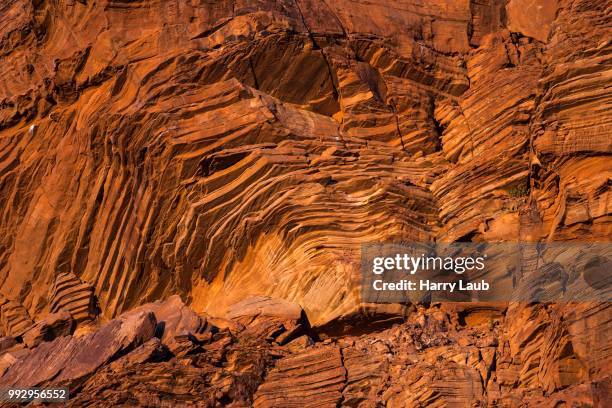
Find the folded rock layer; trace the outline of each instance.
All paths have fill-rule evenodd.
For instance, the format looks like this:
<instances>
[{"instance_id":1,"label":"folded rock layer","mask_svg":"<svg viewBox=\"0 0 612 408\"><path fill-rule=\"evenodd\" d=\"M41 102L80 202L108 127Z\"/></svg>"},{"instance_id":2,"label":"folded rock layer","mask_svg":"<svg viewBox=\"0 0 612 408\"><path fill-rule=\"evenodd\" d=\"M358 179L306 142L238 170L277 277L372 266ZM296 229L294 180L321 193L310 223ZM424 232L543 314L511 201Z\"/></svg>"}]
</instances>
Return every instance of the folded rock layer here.
<instances>
[{"instance_id":1,"label":"folded rock layer","mask_svg":"<svg viewBox=\"0 0 612 408\"><path fill-rule=\"evenodd\" d=\"M170 2L153 0L131 1L9 0L0 5L0 293L0 335L21 343L23 334L52 314L68 312L77 326L75 335L90 336L106 323L146 303L178 295L190 308L167 318L179 326L198 324L193 336L205 336L208 323L192 313L232 318L242 310L258 310L264 298L299 304L308 322L248 315L234 325L256 324L246 332L270 337L282 326L288 334L280 343L289 348L301 331L347 325L359 316L376 319L403 318L408 308L363 304L359 289L360 245L375 242L438 241L608 241L612 235L610 190L611 62L611 7L603 0L378 1L264 0ZM593 333L609 332L609 309L605 304L576 307L509 306L500 330L499 360L491 361L492 351L478 351L478 363L450 367L432 361L431 378L405 377L430 384L422 394L392 393L388 377L362 372L362 364L382 372L391 370L389 363L372 361L356 352L313 352L302 359L327 367L320 379L305 379L289 359L269 373L294 379L305 388L292 390L296 399L309 394L312 383L322 387L320 402L358 404L384 394L388 404L430 404L441 395L457 404L470 404L484 394L504 398L515 388L584 393L579 384L604 392L609 371L610 347ZM160 335L160 343L142 341L142 356L184 352L186 337L169 340ZM247 391L249 404L273 406L281 390L266 385ZM87 347L73 339L65 347ZM45 337L37 331L30 345ZM251 374L263 379L264 367ZM452 387L439 378L454 378ZM258 300L240 304L253 294ZM185 376L199 375L183 367Z\"/></svg>"}]
</instances>

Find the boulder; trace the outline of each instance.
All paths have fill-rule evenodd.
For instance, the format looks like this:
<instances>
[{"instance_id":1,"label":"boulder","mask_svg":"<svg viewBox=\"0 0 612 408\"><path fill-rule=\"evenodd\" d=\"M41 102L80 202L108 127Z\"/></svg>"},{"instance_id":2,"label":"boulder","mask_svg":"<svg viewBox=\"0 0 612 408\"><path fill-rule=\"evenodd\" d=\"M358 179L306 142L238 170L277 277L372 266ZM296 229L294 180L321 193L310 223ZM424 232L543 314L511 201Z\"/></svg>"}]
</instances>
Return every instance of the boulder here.
<instances>
[{"instance_id":1,"label":"boulder","mask_svg":"<svg viewBox=\"0 0 612 408\"><path fill-rule=\"evenodd\" d=\"M44 341L50 341L58 337L70 335L74 331L75 325L75 321L69 312L65 311L60 311L60 312L49 314L43 319L37 322L24 333L22 337L25 345L29 348L33 348Z\"/></svg>"},{"instance_id":2,"label":"boulder","mask_svg":"<svg viewBox=\"0 0 612 408\"><path fill-rule=\"evenodd\" d=\"M280 299L276 299L265 296L252 296L230 306L227 315L228 318L238 321L244 324L248 324L260 317L284 321L292 321L296 323L301 319L303 311L299 305L292 302Z\"/></svg>"},{"instance_id":3,"label":"boulder","mask_svg":"<svg viewBox=\"0 0 612 408\"><path fill-rule=\"evenodd\" d=\"M247 336L268 338L271 341L276 341L280 344L285 344L304 332L309 327L302 308L298 305L290 301L262 296L253 296L230 306L227 315L228 318L246 326L246 331L242 334Z\"/></svg>"},{"instance_id":4,"label":"boulder","mask_svg":"<svg viewBox=\"0 0 612 408\"><path fill-rule=\"evenodd\" d=\"M155 334L161 341L165 345L173 352L181 353L186 351L191 348L193 344L202 341L206 341L210 339L210 332L216 330L214 326L210 325L205 317L196 313L189 307L185 305L179 296L175 295L165 300L146 304L127 313L129 314L146 312L153 313L157 319L157 324Z\"/></svg>"},{"instance_id":5,"label":"boulder","mask_svg":"<svg viewBox=\"0 0 612 408\"><path fill-rule=\"evenodd\" d=\"M100 367L115 359L119 356L127 353L154 336L157 322L153 313L141 311L121 317L106 324L94 333L77 338L70 336L61 337L49 342L40 343L36 348L28 352L23 359L12 365L8 369L0 379L0 385L7 387L13 386L32 387L48 384L74 386L93 373Z\"/></svg>"}]
</instances>

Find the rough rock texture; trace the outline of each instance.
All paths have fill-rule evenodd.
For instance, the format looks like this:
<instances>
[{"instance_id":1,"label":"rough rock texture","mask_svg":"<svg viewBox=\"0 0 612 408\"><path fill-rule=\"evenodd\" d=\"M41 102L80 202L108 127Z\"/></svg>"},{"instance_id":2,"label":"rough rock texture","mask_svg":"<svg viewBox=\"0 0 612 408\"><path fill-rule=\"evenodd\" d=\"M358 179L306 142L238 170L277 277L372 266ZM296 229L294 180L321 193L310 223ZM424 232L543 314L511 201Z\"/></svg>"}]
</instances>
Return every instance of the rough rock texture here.
<instances>
[{"instance_id":1,"label":"rough rock texture","mask_svg":"<svg viewBox=\"0 0 612 408\"><path fill-rule=\"evenodd\" d=\"M144 305L102 326L95 332L76 338L67 335L25 352L7 351L0 355L0 362L8 366L0 380L0 385L45 386L60 385L69 387L72 396L67 406L166 406L345 407L498 406L586 406L605 407L610 398L610 361L594 361L591 355L607 353L596 349L589 355L582 347L597 338L576 328L574 320L561 321L557 305L499 309L480 324L465 321L466 309L442 304L415 308L405 322L383 330L319 341L316 332L302 330L294 341L282 343L283 331L251 331L250 326L277 322L278 316L260 314L258 323L247 325L227 323L233 329L187 324L176 316L191 316L190 321L207 321L174 297L165 301ZM176 347L178 333L185 336L181 347ZM267 303L289 304L284 301L268 299ZM609 347L609 339L599 345ZM100 352L91 354L92 347ZM595 328L595 322L585 324ZM600 333L610 333L610 327Z\"/></svg>"},{"instance_id":2,"label":"rough rock texture","mask_svg":"<svg viewBox=\"0 0 612 408\"><path fill-rule=\"evenodd\" d=\"M393 241L609 241L611 236L611 7L606 0L403 0L223 0L219 1L101 0L7 0L0 4L0 337L2 379L32 384L61 379L80 390L74 404L160 405L202 397L202 404L284 406L279 393L303 402L320 389L319 404L386 405L556 404L605 403L610 389L610 307L606 304L556 305L509 305L448 311L457 322L434 318L438 311L361 303L359 287L359 250L362 243ZM68 313L78 325L75 331L31 335L49 313ZM377 333L367 321L397 322L415 313L426 321ZM95 359L79 364L80 350L101 349ZM335 340L359 334L366 336L348 347ZM310 378L298 366L311 363L321 370ZM281 377L287 381L277 390L266 380ZM332 343L313 345L317 332ZM483 345L475 339L497 337ZM46 363L44 371L26 369Z\"/></svg>"},{"instance_id":3,"label":"rough rock texture","mask_svg":"<svg viewBox=\"0 0 612 408\"><path fill-rule=\"evenodd\" d=\"M301 303L315 326L355 311L360 294L345 284L355 279L359 247L362 242L404 240L516 240L528 233L532 240L610 237L609 160L610 136L609 54L610 10L605 1L369 2L282 1L191 3L101 1L87 2L11 0L2 5L0 108L1 192L0 290L32 315L66 308L78 320L92 319L99 311L108 319L142 303L179 292L198 310L224 316L227 307L249 295L269 295Z\"/></svg>"},{"instance_id":4,"label":"rough rock texture","mask_svg":"<svg viewBox=\"0 0 612 408\"><path fill-rule=\"evenodd\" d=\"M12 366L0 378L0 382L8 386L32 387L47 384L52 381L56 384L68 384L72 385L81 381L84 377L110 361L118 355L126 352L154 336L156 324L155 314L142 313L131 313L121 319L110 322L94 333L77 338L69 336L61 337L51 342L46 342L19 358L19 363Z\"/></svg>"},{"instance_id":5,"label":"rough rock texture","mask_svg":"<svg viewBox=\"0 0 612 408\"><path fill-rule=\"evenodd\" d=\"M32 348L40 344L41 342L53 340L54 338L68 335L72 333L75 327L75 322L70 313L64 310L61 312L48 315L43 319L30 327L22 336L23 342L28 348Z\"/></svg>"},{"instance_id":6,"label":"rough rock texture","mask_svg":"<svg viewBox=\"0 0 612 408\"><path fill-rule=\"evenodd\" d=\"M50 289L49 304L50 302L49 310L54 313L64 310L68 312L79 322L89 321L95 318L98 313L96 298L91 286L83 282L71 273L58 273Z\"/></svg>"},{"instance_id":7,"label":"rough rock texture","mask_svg":"<svg viewBox=\"0 0 612 408\"><path fill-rule=\"evenodd\" d=\"M3 334L13 336L21 336L33 323L27 311L18 301L12 300L0 295L0 327Z\"/></svg>"},{"instance_id":8,"label":"rough rock texture","mask_svg":"<svg viewBox=\"0 0 612 408\"><path fill-rule=\"evenodd\" d=\"M335 346L313 348L293 356L289 356L278 361L275 366L268 374L265 382L259 386L254 397L254 407L279 407L322 406L336 407L340 401L346 377L346 370L343 366L340 350Z\"/></svg>"}]
</instances>

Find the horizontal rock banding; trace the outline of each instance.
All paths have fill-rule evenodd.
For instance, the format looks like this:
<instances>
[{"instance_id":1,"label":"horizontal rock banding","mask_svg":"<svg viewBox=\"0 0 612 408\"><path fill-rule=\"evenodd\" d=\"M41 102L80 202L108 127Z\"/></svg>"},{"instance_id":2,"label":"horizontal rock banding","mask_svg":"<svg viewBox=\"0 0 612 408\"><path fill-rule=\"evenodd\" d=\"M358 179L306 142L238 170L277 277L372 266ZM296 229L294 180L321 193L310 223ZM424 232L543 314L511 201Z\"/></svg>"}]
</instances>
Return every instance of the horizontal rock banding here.
<instances>
[{"instance_id":1,"label":"horizontal rock banding","mask_svg":"<svg viewBox=\"0 0 612 408\"><path fill-rule=\"evenodd\" d=\"M258 389L254 397L254 407L271 407L314 406L327 407L337 406L342 396L341 392L345 379L346 371L342 364L340 350L336 348L320 348L280 360L270 372L265 381Z\"/></svg>"},{"instance_id":2,"label":"horizontal rock banding","mask_svg":"<svg viewBox=\"0 0 612 408\"><path fill-rule=\"evenodd\" d=\"M18 302L12 301L0 295L0 325L2 329L2 334L9 336L21 336L33 323L26 309L20 304Z\"/></svg>"},{"instance_id":3,"label":"horizontal rock banding","mask_svg":"<svg viewBox=\"0 0 612 408\"><path fill-rule=\"evenodd\" d=\"M64 310L71 314L76 321L84 321L93 319L97 313L95 296L92 288L78 279L74 274L68 273L59 273L50 289L50 310L52 314Z\"/></svg>"}]
</instances>

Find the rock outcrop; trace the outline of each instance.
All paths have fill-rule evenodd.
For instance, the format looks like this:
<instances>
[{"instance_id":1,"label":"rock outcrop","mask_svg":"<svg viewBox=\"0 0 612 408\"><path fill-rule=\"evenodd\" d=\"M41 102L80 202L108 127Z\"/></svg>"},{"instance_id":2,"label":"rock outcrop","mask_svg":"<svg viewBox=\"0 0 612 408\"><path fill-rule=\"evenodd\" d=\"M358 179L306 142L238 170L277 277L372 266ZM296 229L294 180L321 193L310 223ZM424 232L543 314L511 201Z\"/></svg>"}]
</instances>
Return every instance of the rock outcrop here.
<instances>
[{"instance_id":1,"label":"rock outcrop","mask_svg":"<svg viewBox=\"0 0 612 408\"><path fill-rule=\"evenodd\" d=\"M37 322L28 329L22 336L23 342L29 349L35 347L44 341L49 341L56 338L72 334L76 323L70 313L66 311L61 312L48 315L43 319Z\"/></svg>"},{"instance_id":2,"label":"rock outcrop","mask_svg":"<svg viewBox=\"0 0 612 408\"><path fill-rule=\"evenodd\" d=\"M64 311L70 313L77 322L84 322L92 320L97 316L98 312L96 298L93 289L87 284L82 282L73 273L58 273L50 289L49 295L50 311L53 313Z\"/></svg>"},{"instance_id":3,"label":"rock outcrop","mask_svg":"<svg viewBox=\"0 0 612 408\"><path fill-rule=\"evenodd\" d=\"M22 385L66 384L74 390L73 406L112 404L159 406L173 404L285 406L295 404L364 406L475 405L604 404L610 398L610 309L607 304L517 304L466 306L462 311L451 305L380 305L361 302L359 248L370 242L543 241L609 242L612 235L610 101L612 9L605 0L407 0L246 0L242 1L8 0L0 4L0 360L0 383Z\"/></svg>"},{"instance_id":4,"label":"rock outcrop","mask_svg":"<svg viewBox=\"0 0 612 408\"><path fill-rule=\"evenodd\" d=\"M460 315L465 312L442 304L416 308L405 322L386 329L356 336L352 335L319 341L316 332L308 332L287 343L282 342L284 332L254 331L241 324L216 319L224 329L207 322L205 330L200 323L211 320L192 311L174 296L166 301L144 305L102 325L92 333L76 338L69 335L45 342L26 352L1 351L0 361L9 366L0 379L0 386L67 386L72 394L67 406L211 406L299 407L432 406L547 406L578 405L604 407L610 396L609 360L597 361L591 355L603 352L596 347L608 347L609 343L577 328L574 320L561 321L559 307L510 307L493 320L467 323ZM259 313L257 326L274 325L288 310L281 310L278 314ZM590 321L585 326L600 333L610 333L609 323ZM273 304L289 306L284 301L260 298L255 301L263 307ZM253 310L253 301L232 307L235 311L244 307L243 317ZM582 315L584 311L576 310L574 315Z\"/></svg>"},{"instance_id":5,"label":"rock outcrop","mask_svg":"<svg viewBox=\"0 0 612 408\"><path fill-rule=\"evenodd\" d=\"M155 316L151 313L132 313L120 319L112 321L94 333L77 338L69 336L61 337L51 342L46 342L20 357L17 362L8 369L0 379L3 384L8 387L33 387L52 383L62 385L67 384L74 387L87 376L122 353L125 353L152 337L155 332L156 323Z\"/></svg>"},{"instance_id":6,"label":"rock outcrop","mask_svg":"<svg viewBox=\"0 0 612 408\"><path fill-rule=\"evenodd\" d=\"M501 2L325 2L321 0L170 5L165 2L37 2L13 0L3 5L0 135L2 143L2 230L0 263L1 291L34 315L66 308L78 320L92 319L99 312L109 319L142 303L178 293L188 297L195 309L217 315L248 295L270 295L302 304L315 326L354 312L360 294L345 283L355 281L360 244L377 241L517 240L529 232L533 240L573 239L586 233L593 240L609 237L609 91L609 12L603 1ZM524 211L532 211L532 223L522 224Z\"/></svg>"}]
</instances>

